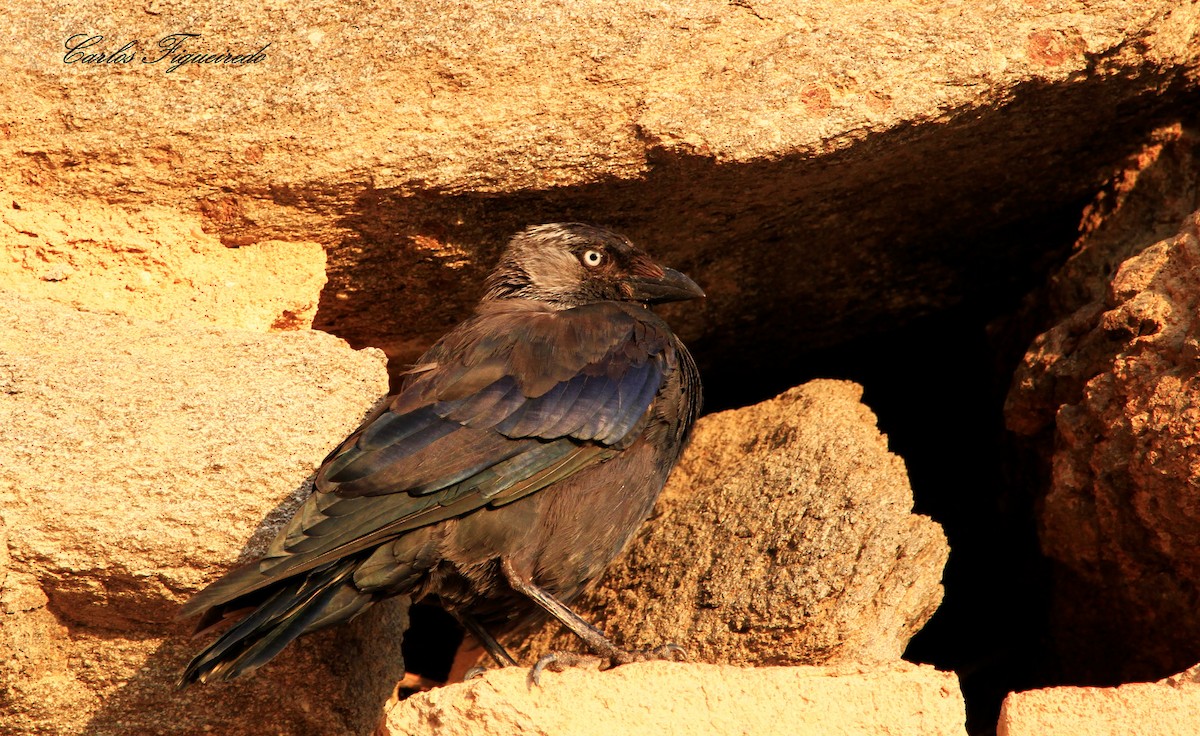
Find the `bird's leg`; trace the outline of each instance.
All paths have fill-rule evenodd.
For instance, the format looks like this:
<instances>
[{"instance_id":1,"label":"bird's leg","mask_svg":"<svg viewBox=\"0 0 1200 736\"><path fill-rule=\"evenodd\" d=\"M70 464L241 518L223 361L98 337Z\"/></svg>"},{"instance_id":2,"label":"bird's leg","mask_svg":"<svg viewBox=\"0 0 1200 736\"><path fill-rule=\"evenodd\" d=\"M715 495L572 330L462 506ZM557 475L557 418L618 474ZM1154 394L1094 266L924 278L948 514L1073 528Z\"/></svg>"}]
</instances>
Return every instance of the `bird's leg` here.
<instances>
[{"instance_id":1,"label":"bird's leg","mask_svg":"<svg viewBox=\"0 0 1200 736\"><path fill-rule=\"evenodd\" d=\"M507 581L514 589L523 594L539 605L585 642L596 655L614 660L621 652L601 631L589 623L552 595L518 573L507 559L502 559L501 567Z\"/></svg>"},{"instance_id":2,"label":"bird's leg","mask_svg":"<svg viewBox=\"0 0 1200 736\"><path fill-rule=\"evenodd\" d=\"M500 666L516 666L517 663L500 643L476 620L471 615L461 613L457 615L459 621L470 634L477 640Z\"/></svg>"},{"instance_id":3,"label":"bird's leg","mask_svg":"<svg viewBox=\"0 0 1200 736\"><path fill-rule=\"evenodd\" d=\"M502 559L501 568L508 582L514 589L528 597L544 609L580 638L598 657L610 667L631 662L653 659L668 659L687 658L683 648L673 643L648 651L628 652L617 647L598 629L589 623L552 595L516 571L508 559ZM561 671L564 667L576 666L595 659L572 653L556 652L542 656L529 673L529 682L534 685L540 684L540 675L546 669Z\"/></svg>"}]
</instances>

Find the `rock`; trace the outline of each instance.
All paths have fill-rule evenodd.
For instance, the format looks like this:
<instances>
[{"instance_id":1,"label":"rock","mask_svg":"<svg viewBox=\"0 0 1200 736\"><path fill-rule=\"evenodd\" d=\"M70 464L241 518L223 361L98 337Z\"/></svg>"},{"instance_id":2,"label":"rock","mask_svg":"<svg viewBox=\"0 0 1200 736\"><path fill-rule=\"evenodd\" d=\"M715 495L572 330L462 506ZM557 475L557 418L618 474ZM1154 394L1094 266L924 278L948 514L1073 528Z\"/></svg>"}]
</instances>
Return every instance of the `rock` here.
<instances>
[{"instance_id":1,"label":"rock","mask_svg":"<svg viewBox=\"0 0 1200 736\"><path fill-rule=\"evenodd\" d=\"M924 625L942 599L941 575L949 550L939 525L912 512L912 497L902 459L890 453L869 409L860 403L862 388L849 382L820 379L764 403L701 418L691 444L670 479L651 521L644 526L627 554L575 608L627 649L653 648L670 641L683 645L694 661L735 664L821 664L835 662L893 662L899 659L910 637ZM540 635L521 644L527 662L552 649L577 649L581 645L553 622Z\"/></svg>"},{"instance_id":2,"label":"rock","mask_svg":"<svg viewBox=\"0 0 1200 736\"><path fill-rule=\"evenodd\" d=\"M1112 178L1084 210L1079 229L1081 233L1071 257L1050 279L1049 288L1045 290L1049 310L1058 320L1092 303L1103 301L1107 296L1112 276L1122 263L1151 245L1176 235L1182 222L1200 206L1200 140L1195 129L1176 123L1154 131L1142 147L1119 166Z\"/></svg>"},{"instance_id":3,"label":"rock","mask_svg":"<svg viewBox=\"0 0 1200 736\"><path fill-rule=\"evenodd\" d=\"M600 673L578 669L545 674L540 687L528 687L525 668L509 668L488 672L483 677L410 697L390 710L386 724L389 736L438 733L472 736L511 734L570 736L622 733L737 735L803 735L854 734L858 736L965 736L964 706L955 675L928 667L899 664L886 668L837 670L819 667L771 667L752 669L723 666L656 662L633 664Z\"/></svg>"},{"instance_id":4,"label":"rock","mask_svg":"<svg viewBox=\"0 0 1200 736\"><path fill-rule=\"evenodd\" d=\"M1058 687L1010 694L1004 701L996 736L1074 736L1081 733L1090 736L1195 736L1200 709L1200 668L1194 668L1188 672L1156 683L1132 683L1110 688L1088 687Z\"/></svg>"},{"instance_id":5,"label":"rock","mask_svg":"<svg viewBox=\"0 0 1200 736\"><path fill-rule=\"evenodd\" d=\"M160 205L132 211L94 201L70 202L23 199L18 208L0 206L0 288L60 301L87 310L117 313L163 321L192 320L214 325L262 330L310 328L326 278L323 247L313 242L263 241L232 249L222 245L216 236L205 233L198 217L182 218Z\"/></svg>"},{"instance_id":6,"label":"rock","mask_svg":"<svg viewBox=\"0 0 1200 736\"><path fill-rule=\"evenodd\" d=\"M1045 246L983 236L1000 226L1054 216L1094 191L1137 133L1181 108L1198 79L1197 6L1185 0L1069 0L900 6L832 0L719 2L542 2L502 7L480 0L406 3L355 13L327 0L301 0L282 14L187 0L168 3L82 1L48 27L43 0L20 0L0 23L7 44L0 52L0 156L6 206L50 199L63 217L80 201L100 201L138 213L153 205L192 218L227 244L317 241L330 252L330 282L322 297L318 325L358 345L380 345L397 364L411 359L471 309L477 286L503 240L525 224L569 218L616 226L709 289L708 303L673 315L714 386L736 351L739 368L770 378L753 400L791 385L778 355L841 342L937 310L993 283L997 262L1032 260ZM239 66L157 63L162 39L181 28L194 33L177 53L264 52L263 61ZM50 266L42 273L54 284L71 284L67 270ZM137 43L128 64L112 57L127 43ZM93 36L104 36L82 51L67 48ZM84 53L107 55L108 63L87 63Z\"/></svg>"},{"instance_id":7,"label":"rock","mask_svg":"<svg viewBox=\"0 0 1200 736\"><path fill-rule=\"evenodd\" d=\"M0 291L0 564L0 720L5 734L132 734L136 733L345 734L369 732L379 719L381 705L403 670L398 643L405 620L402 602L381 606L357 624L300 641L254 676L232 684L175 691L175 679L202 643L186 637L193 623L174 620L180 602L237 561L257 554L306 489L306 480L332 446L351 430L387 386L382 357L377 351L353 352L338 338L310 330L270 333L84 312L37 298Z\"/></svg>"},{"instance_id":8,"label":"rock","mask_svg":"<svg viewBox=\"0 0 1200 736\"><path fill-rule=\"evenodd\" d=\"M1197 140L1184 134L1168 147L1173 157L1147 158L1142 176L1155 198L1128 188L1120 205L1082 240L1068 271L1092 277L1092 282L1060 278L1052 289L1058 301L1078 308L1034 341L1015 377L1005 412L1010 428L1026 436L1047 459L1047 484L1038 519L1042 550L1057 562L1054 637L1066 675L1099 684L1156 678L1200 660L1200 627L1194 614L1200 600L1200 460L1200 382L1200 342L1200 180L1195 171ZM1147 246L1146 241L1161 234L1165 218L1180 211L1190 212L1176 235ZM1104 264L1116 262L1115 274Z\"/></svg>"}]
</instances>

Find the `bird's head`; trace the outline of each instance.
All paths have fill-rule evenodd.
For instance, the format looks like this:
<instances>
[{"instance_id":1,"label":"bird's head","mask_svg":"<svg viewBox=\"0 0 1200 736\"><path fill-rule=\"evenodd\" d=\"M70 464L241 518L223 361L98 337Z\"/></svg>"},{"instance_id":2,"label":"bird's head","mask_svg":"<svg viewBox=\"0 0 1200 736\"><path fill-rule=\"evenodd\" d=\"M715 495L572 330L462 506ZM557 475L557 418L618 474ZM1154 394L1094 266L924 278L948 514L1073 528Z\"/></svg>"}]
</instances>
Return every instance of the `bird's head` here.
<instances>
[{"instance_id":1,"label":"bird's head","mask_svg":"<svg viewBox=\"0 0 1200 736\"><path fill-rule=\"evenodd\" d=\"M485 300L512 298L534 299L562 309L603 301L621 301L653 304L698 298L705 295L698 285L682 273L657 264L625 237L605 229L578 223L553 223L526 228L511 239L496 268L487 279Z\"/></svg>"}]
</instances>

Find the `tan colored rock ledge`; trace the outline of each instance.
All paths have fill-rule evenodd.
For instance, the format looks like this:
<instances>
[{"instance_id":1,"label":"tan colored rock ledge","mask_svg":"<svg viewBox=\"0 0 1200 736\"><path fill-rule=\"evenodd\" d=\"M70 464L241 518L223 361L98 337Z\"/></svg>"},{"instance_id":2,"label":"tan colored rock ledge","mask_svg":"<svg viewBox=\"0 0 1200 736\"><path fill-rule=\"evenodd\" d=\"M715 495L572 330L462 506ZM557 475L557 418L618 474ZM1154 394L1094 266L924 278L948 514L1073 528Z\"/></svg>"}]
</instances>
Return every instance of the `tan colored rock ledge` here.
<instances>
[{"instance_id":1,"label":"tan colored rock ledge","mask_svg":"<svg viewBox=\"0 0 1200 736\"><path fill-rule=\"evenodd\" d=\"M525 668L510 668L489 672L477 679L414 696L392 707L384 727L389 736L438 733L472 736L499 734L586 736L594 734L671 734L829 736L837 734L905 736L965 735L963 700L954 674L902 662L887 668L854 670L817 667L740 668L731 666L653 662L629 665L604 672L576 669L544 675L541 687L529 688Z\"/></svg>"},{"instance_id":2,"label":"tan colored rock ledge","mask_svg":"<svg viewBox=\"0 0 1200 736\"><path fill-rule=\"evenodd\" d=\"M231 249L223 245L216 236L205 232L199 216L154 206L132 211L92 200L75 201L63 209L33 196L22 196L23 204L0 207L0 289L45 298L89 311L120 314L166 322L192 321L217 326L266 331L310 328L325 281L325 252L317 242L266 240Z\"/></svg>"},{"instance_id":3,"label":"tan colored rock ledge","mask_svg":"<svg viewBox=\"0 0 1200 736\"><path fill-rule=\"evenodd\" d=\"M1113 687L1060 687L1010 694L1002 706L997 736L1194 736L1200 732L1200 664L1187 672L1155 683L1134 683Z\"/></svg>"}]
</instances>

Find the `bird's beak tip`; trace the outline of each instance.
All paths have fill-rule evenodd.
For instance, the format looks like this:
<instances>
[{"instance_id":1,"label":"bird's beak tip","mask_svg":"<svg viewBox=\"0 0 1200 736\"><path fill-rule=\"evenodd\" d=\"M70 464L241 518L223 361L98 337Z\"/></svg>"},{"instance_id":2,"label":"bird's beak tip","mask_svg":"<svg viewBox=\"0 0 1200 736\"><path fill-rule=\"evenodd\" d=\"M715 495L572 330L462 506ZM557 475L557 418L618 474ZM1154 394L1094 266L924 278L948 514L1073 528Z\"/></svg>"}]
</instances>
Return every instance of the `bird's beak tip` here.
<instances>
[{"instance_id":1,"label":"bird's beak tip","mask_svg":"<svg viewBox=\"0 0 1200 736\"><path fill-rule=\"evenodd\" d=\"M691 279L682 273L673 269L663 268L662 276L655 278L645 278L633 280L631 284L634 290L634 298L647 304L657 304L701 298L706 298L705 292Z\"/></svg>"}]
</instances>

